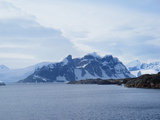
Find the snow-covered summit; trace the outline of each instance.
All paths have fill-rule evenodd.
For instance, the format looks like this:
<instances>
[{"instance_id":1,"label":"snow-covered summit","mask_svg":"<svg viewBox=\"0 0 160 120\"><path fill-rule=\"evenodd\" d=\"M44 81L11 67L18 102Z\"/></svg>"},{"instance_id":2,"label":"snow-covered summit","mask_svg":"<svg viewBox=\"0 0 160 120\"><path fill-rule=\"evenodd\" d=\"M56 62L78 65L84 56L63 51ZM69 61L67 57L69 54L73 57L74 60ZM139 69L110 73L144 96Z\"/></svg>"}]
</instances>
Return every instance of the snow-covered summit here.
<instances>
[{"instance_id":1,"label":"snow-covered summit","mask_svg":"<svg viewBox=\"0 0 160 120\"><path fill-rule=\"evenodd\" d=\"M89 55L94 57L97 58L101 59L102 57L95 52L91 53L90 53L85 56Z\"/></svg>"},{"instance_id":2,"label":"snow-covered summit","mask_svg":"<svg viewBox=\"0 0 160 120\"><path fill-rule=\"evenodd\" d=\"M145 63L141 63L140 61L136 60L137 61L133 61L127 64L126 66L131 73L136 76L138 76L142 74L155 74L159 72L160 72L160 60L159 62Z\"/></svg>"},{"instance_id":3,"label":"snow-covered summit","mask_svg":"<svg viewBox=\"0 0 160 120\"><path fill-rule=\"evenodd\" d=\"M71 60L72 62L72 55L69 55L65 58L64 58L62 62L61 62L63 66L67 65Z\"/></svg>"}]
</instances>

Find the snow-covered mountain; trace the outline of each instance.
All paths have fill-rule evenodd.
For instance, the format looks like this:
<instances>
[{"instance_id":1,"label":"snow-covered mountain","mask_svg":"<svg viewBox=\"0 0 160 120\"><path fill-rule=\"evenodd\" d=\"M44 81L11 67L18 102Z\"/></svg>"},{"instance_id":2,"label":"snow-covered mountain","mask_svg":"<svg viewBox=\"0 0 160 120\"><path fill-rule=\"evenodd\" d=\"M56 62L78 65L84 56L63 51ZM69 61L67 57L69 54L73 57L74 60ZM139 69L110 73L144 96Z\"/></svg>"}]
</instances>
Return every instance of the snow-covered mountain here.
<instances>
[{"instance_id":1,"label":"snow-covered mountain","mask_svg":"<svg viewBox=\"0 0 160 120\"><path fill-rule=\"evenodd\" d=\"M34 73L36 71L34 70L40 69L40 68L45 66L46 65L50 64L51 63L44 62L42 63L40 63L36 65L25 68L17 69L10 69L7 67L3 65L0 66L0 80L6 83L11 83L16 82L22 79L24 79L28 76Z\"/></svg>"},{"instance_id":2,"label":"snow-covered mountain","mask_svg":"<svg viewBox=\"0 0 160 120\"><path fill-rule=\"evenodd\" d=\"M127 64L126 66L130 72L134 75L138 77L139 76L143 74L155 74L159 72L160 72L160 62L153 62L148 64L146 63L141 63L140 61L136 60L134 61L133 61Z\"/></svg>"},{"instance_id":3,"label":"snow-covered mountain","mask_svg":"<svg viewBox=\"0 0 160 120\"><path fill-rule=\"evenodd\" d=\"M94 53L95 54L88 54L81 58L74 58L73 60L71 55L67 56L64 60L60 62L54 63L49 64L39 69L38 69L32 74L25 79L24 79L19 82L47 82L66 81L73 81L85 79L90 79L90 78L94 79L98 78L105 79L112 79L127 78L134 77L134 76L130 74L130 73L127 69L123 64L123 63L118 60L118 58L116 58L111 55L109 55L102 57L99 56Z\"/></svg>"},{"instance_id":4,"label":"snow-covered mountain","mask_svg":"<svg viewBox=\"0 0 160 120\"><path fill-rule=\"evenodd\" d=\"M8 67L4 65L0 65L0 71L6 71L10 69Z\"/></svg>"}]
</instances>

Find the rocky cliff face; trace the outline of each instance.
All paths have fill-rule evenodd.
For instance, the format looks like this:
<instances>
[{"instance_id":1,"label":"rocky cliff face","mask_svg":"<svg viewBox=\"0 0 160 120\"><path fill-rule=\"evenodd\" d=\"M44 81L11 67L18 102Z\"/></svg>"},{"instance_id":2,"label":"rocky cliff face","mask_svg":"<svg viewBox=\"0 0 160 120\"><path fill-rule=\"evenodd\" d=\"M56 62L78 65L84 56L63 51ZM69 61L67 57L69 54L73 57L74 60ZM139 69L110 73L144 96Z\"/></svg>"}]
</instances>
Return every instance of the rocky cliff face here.
<instances>
[{"instance_id":1,"label":"rocky cliff face","mask_svg":"<svg viewBox=\"0 0 160 120\"><path fill-rule=\"evenodd\" d=\"M71 55L67 56L63 61L57 63L53 63L36 70L36 71L25 79L20 81L21 82L43 82L70 81L74 81L86 79L95 79L99 78L104 79L112 79L129 78L134 77L134 76L130 74L130 73L123 64L123 63L118 60L119 59L112 56L113 55L108 55L103 57L97 56L99 55L88 54L81 58L75 58L73 59Z\"/></svg>"}]
</instances>

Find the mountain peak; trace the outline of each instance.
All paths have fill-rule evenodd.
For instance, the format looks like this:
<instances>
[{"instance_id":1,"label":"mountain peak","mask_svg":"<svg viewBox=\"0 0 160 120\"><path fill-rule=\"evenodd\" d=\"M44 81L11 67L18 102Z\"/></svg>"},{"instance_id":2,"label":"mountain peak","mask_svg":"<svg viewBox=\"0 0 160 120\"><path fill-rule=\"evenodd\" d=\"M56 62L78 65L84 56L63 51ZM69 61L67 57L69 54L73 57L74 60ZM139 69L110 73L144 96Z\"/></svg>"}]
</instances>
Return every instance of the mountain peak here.
<instances>
[{"instance_id":1,"label":"mountain peak","mask_svg":"<svg viewBox=\"0 0 160 120\"><path fill-rule=\"evenodd\" d=\"M87 54L97 58L101 58L101 56L100 56L95 52Z\"/></svg>"},{"instance_id":2,"label":"mountain peak","mask_svg":"<svg viewBox=\"0 0 160 120\"><path fill-rule=\"evenodd\" d=\"M72 55L68 55L65 59L70 60L68 61L72 60Z\"/></svg>"},{"instance_id":3,"label":"mountain peak","mask_svg":"<svg viewBox=\"0 0 160 120\"><path fill-rule=\"evenodd\" d=\"M113 59L113 56L111 55L106 55L102 58L105 59L107 58L108 59Z\"/></svg>"},{"instance_id":4,"label":"mountain peak","mask_svg":"<svg viewBox=\"0 0 160 120\"><path fill-rule=\"evenodd\" d=\"M102 58L109 57L114 57L111 55L106 55Z\"/></svg>"},{"instance_id":5,"label":"mountain peak","mask_svg":"<svg viewBox=\"0 0 160 120\"><path fill-rule=\"evenodd\" d=\"M94 53L90 53L84 56L84 59L95 59L96 58L101 59L101 55L100 57L96 52L92 52Z\"/></svg>"},{"instance_id":6,"label":"mountain peak","mask_svg":"<svg viewBox=\"0 0 160 120\"><path fill-rule=\"evenodd\" d=\"M63 61L63 65L67 65L68 63L72 61L72 55L68 55L65 59L63 59L62 63Z\"/></svg>"}]
</instances>

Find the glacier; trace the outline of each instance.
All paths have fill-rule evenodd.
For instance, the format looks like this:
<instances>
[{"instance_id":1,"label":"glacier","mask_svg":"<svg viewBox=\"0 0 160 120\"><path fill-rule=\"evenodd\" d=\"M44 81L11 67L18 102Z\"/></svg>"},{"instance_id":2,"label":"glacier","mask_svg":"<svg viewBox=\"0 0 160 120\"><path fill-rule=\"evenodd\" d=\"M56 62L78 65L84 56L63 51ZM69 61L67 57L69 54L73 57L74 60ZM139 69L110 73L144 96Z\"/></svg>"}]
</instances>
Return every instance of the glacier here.
<instances>
[{"instance_id":1,"label":"glacier","mask_svg":"<svg viewBox=\"0 0 160 120\"><path fill-rule=\"evenodd\" d=\"M156 73L160 72L160 61L148 63L141 63L140 61L136 60L131 62L127 64L126 65L126 66L131 73L137 77L144 74L158 74ZM139 74L140 73L142 74Z\"/></svg>"}]
</instances>

